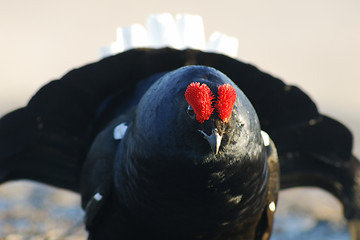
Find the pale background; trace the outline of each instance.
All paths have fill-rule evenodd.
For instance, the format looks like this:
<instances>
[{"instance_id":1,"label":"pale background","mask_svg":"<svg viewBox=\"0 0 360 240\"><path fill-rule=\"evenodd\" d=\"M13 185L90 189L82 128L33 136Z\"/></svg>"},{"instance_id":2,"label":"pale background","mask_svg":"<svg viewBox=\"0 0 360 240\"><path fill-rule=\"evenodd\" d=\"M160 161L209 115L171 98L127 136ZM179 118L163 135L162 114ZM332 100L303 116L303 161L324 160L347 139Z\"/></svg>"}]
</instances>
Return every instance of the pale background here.
<instances>
[{"instance_id":1,"label":"pale background","mask_svg":"<svg viewBox=\"0 0 360 240\"><path fill-rule=\"evenodd\" d=\"M199 14L203 16L207 37L216 30L239 38L239 59L254 64L261 69L281 78L289 84L298 85L314 99L321 111L345 123L355 134L355 152L360 157L360 98L359 94L360 78L360 1L354 0L337 1L333 0L305 0L299 1L279 0L259 1L249 0L245 1L237 0L206 1L184 0L171 1L167 0L139 1L92 0L66 1L42 0L0 0L0 115L25 104L39 87L50 80L58 78L71 69L99 59L99 47L109 44L115 40L115 31L118 26L127 26L134 23L145 24L147 16L152 13L169 12L173 14L182 13Z\"/></svg>"}]
</instances>

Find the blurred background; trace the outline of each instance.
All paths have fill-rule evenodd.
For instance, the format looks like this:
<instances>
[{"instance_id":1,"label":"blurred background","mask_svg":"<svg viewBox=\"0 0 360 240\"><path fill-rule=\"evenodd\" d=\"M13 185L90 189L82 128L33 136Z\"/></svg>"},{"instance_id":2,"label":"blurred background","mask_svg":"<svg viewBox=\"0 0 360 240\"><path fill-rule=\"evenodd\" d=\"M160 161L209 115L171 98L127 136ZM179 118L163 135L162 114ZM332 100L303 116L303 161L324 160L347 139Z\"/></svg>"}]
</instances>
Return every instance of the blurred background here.
<instances>
[{"instance_id":1,"label":"blurred background","mask_svg":"<svg viewBox=\"0 0 360 240\"><path fill-rule=\"evenodd\" d=\"M354 153L360 157L360 98L359 94L360 78L360 1L310 0L297 1L277 0L262 1L246 0L199 1L187 0L176 1L154 0L150 1L92 0L59 1L51 0L15 0L11 1L1 0L0 5L0 116L14 109L25 105L32 95L46 82L60 77L70 70L99 59L99 47L108 45L116 39L116 27L139 23L145 25L148 15L165 12L198 14L203 17L207 38L214 30L239 38L238 59L255 65L261 69L282 79L288 84L300 86L316 102L321 112L334 117L349 127L354 134ZM0 189L0 239L69 239L73 238L84 239L86 235L81 224L82 212L79 207L79 197L72 193L28 182L17 182L3 185ZM280 195L274 239L349 239L342 215L342 210L336 200L326 193L313 189L286 190Z\"/></svg>"}]
</instances>

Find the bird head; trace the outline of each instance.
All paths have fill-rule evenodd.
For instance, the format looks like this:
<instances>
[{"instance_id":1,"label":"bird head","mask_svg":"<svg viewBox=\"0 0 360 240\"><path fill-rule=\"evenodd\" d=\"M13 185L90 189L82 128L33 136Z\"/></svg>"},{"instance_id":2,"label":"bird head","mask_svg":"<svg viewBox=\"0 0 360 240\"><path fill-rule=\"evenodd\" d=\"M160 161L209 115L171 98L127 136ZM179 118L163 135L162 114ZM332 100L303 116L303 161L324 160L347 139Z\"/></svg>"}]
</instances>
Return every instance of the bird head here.
<instances>
[{"instance_id":1,"label":"bird head","mask_svg":"<svg viewBox=\"0 0 360 240\"><path fill-rule=\"evenodd\" d=\"M138 106L135 127L146 142L151 142L152 147L157 149L169 156L173 155L192 156L197 159L213 158L217 155L225 153L236 148L252 152L253 148L246 148L250 142L261 145L260 125L257 116L250 102L239 88L225 75L219 71L210 67L202 66L186 66L166 74L149 89L143 97Z\"/></svg>"},{"instance_id":2,"label":"bird head","mask_svg":"<svg viewBox=\"0 0 360 240\"><path fill-rule=\"evenodd\" d=\"M185 97L189 105L187 109L187 112L190 118L195 119L203 125L205 121L209 120L214 113L215 108L219 117L213 117L211 123L206 124L201 127L205 130L199 130L208 142L214 154L217 154L219 150L226 125L229 122L236 99L236 90L230 84L226 83L218 87L217 93L218 97L215 102L214 94L204 82L201 86L199 82L191 82L187 88L185 93Z\"/></svg>"}]
</instances>

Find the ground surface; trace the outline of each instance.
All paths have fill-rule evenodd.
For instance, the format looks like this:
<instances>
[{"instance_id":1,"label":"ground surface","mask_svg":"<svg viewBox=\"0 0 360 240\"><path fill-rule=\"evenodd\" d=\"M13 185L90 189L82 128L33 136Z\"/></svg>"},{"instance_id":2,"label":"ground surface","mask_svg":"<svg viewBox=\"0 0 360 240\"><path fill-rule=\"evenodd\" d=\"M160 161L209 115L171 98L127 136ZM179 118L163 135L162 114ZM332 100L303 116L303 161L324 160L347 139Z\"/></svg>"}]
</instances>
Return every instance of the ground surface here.
<instances>
[{"instance_id":1,"label":"ground surface","mask_svg":"<svg viewBox=\"0 0 360 240\"><path fill-rule=\"evenodd\" d=\"M74 240L84 240L87 236L82 223L84 213L80 207L80 199L77 194L30 182L21 181L4 184L0 188L0 240L61 240L65 239ZM350 239L345 222L342 216L342 209L336 199L332 198L329 194L315 189L296 189L282 192L277 207L276 221L275 222L273 240L304 240L346 240Z\"/></svg>"}]
</instances>

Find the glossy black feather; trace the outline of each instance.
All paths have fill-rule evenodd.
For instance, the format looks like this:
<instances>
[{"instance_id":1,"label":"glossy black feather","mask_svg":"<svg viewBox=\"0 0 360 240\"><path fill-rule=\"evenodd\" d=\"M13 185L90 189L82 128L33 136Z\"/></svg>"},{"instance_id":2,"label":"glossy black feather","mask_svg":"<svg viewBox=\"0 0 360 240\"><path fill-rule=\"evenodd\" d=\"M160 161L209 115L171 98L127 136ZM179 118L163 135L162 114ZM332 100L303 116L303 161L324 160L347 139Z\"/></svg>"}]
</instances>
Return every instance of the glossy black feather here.
<instances>
[{"instance_id":1,"label":"glossy black feather","mask_svg":"<svg viewBox=\"0 0 360 240\"><path fill-rule=\"evenodd\" d=\"M143 159L157 159L161 162L167 156L176 152L183 157L188 157L167 137L158 141L163 149L157 149L155 145L146 146L150 137L155 137L150 128L149 135L140 137L136 129L150 123L156 123L147 112L146 105L138 103L149 87L166 73L186 65L202 65L214 67L227 75L247 96L256 110L262 129L268 132L277 147L280 161L282 187L312 185L324 188L339 198L344 205L346 216L350 219L359 218L359 162L351 155L352 141L351 133L341 124L320 114L311 99L297 87L286 85L280 80L260 71L255 67L223 55L192 50L179 51L172 49L135 49L71 71L59 80L53 81L41 88L27 106L6 115L0 121L0 181L24 178L32 179L82 193L82 205L87 211L86 223L93 239L113 239L122 236L134 239L157 235L158 239L189 239L190 234L194 239L231 239L239 236L260 239L270 237L273 214L266 209L270 201L276 201L278 188L276 163L262 161L263 165L256 165L262 177L254 184L264 192L255 204L248 203L249 208L239 209L222 204L224 195L217 195L204 189L191 203L181 206L183 200L193 199L186 195L201 190L207 177L212 174L208 169L224 168L221 164L199 169L188 163L177 166L148 162ZM227 172L225 184L217 182L216 189L233 189L257 171L247 171L249 166L240 164ZM130 130L122 141L114 141L112 134L114 126L123 121L128 122ZM155 127L160 131L161 127L169 128L176 119L169 109L158 108L163 123ZM180 90L184 92L184 86L175 81L176 87L163 88L168 96L177 96ZM132 191L154 202L162 203L161 207L154 205L137 203L139 196L130 192ZM246 190L244 201L255 201L256 191ZM235 224L227 226L214 223L214 219L225 222L232 219ZM206 197L212 200L206 206L196 207ZM93 200L94 193L100 193L104 198L100 201ZM169 106L175 107L181 100L174 102L168 97ZM135 181L135 190L128 185L129 180ZM259 141L257 136L249 139L251 144ZM156 102L157 97L151 95L147 100ZM149 189L149 179L156 186ZM164 146L170 147L174 151L166 151ZM154 138L149 141L155 143L159 139ZM246 154L247 150L242 149L240 154ZM211 206L218 211L208 211ZM199 148L206 152L206 145ZM169 209L174 209L175 213L169 213ZM233 212L244 213L235 216ZM238 172L246 172L244 177ZM179 207L187 211L179 212ZM139 227L145 231L139 232ZM176 189L171 189L176 184Z\"/></svg>"}]
</instances>

